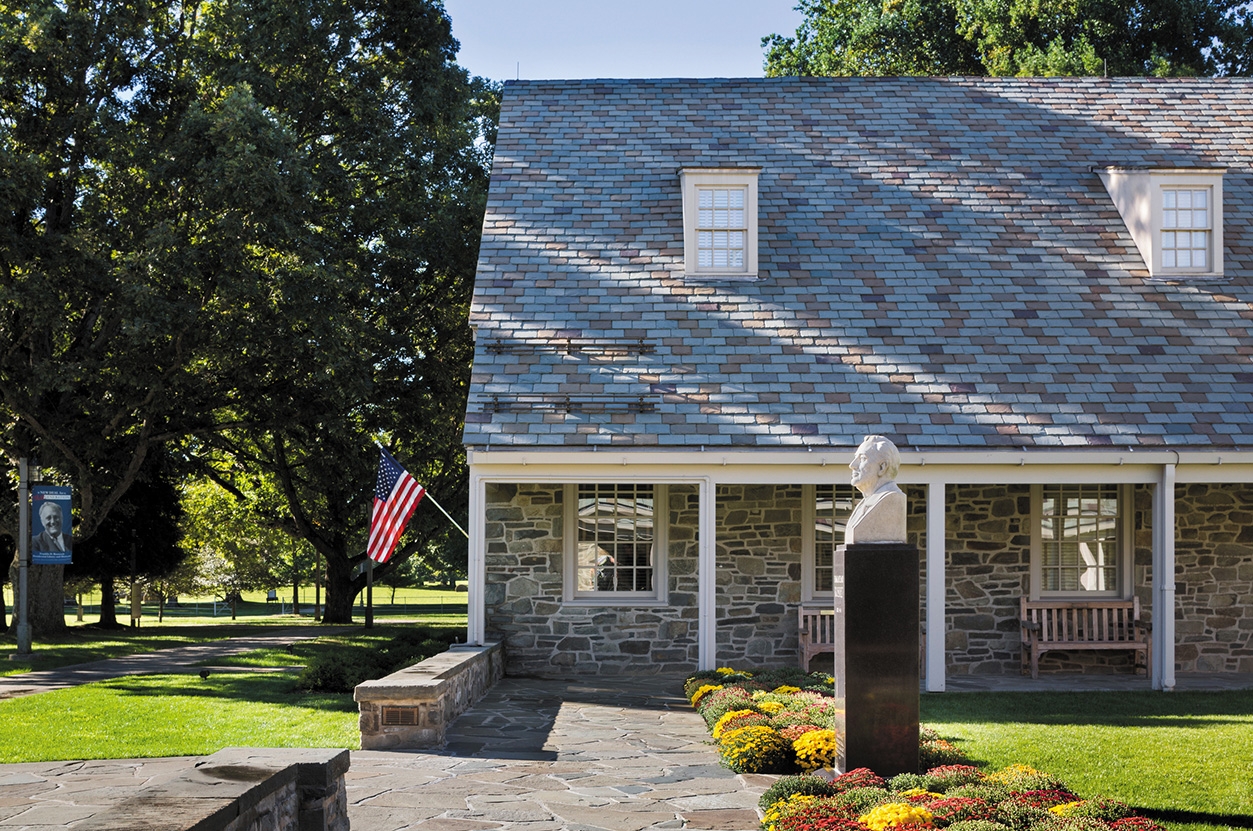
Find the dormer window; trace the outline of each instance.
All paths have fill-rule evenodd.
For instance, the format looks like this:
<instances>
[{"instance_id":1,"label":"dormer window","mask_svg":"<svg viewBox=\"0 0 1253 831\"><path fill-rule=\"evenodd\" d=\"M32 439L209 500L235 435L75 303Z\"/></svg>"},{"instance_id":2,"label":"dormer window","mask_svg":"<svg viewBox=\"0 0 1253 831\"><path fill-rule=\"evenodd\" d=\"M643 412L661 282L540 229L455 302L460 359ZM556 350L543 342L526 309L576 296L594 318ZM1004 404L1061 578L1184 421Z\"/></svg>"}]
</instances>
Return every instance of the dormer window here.
<instances>
[{"instance_id":1,"label":"dormer window","mask_svg":"<svg viewBox=\"0 0 1253 831\"><path fill-rule=\"evenodd\" d=\"M757 275L757 168L702 168L681 170L683 200L685 272L690 276L751 278Z\"/></svg>"},{"instance_id":2,"label":"dormer window","mask_svg":"<svg viewBox=\"0 0 1253 831\"><path fill-rule=\"evenodd\" d=\"M1223 274L1222 169L1140 169L1106 168L1098 171L1151 275L1158 278L1217 277Z\"/></svg>"},{"instance_id":3,"label":"dormer window","mask_svg":"<svg viewBox=\"0 0 1253 831\"><path fill-rule=\"evenodd\" d=\"M1212 212L1210 208L1210 191L1206 188L1164 188L1162 194L1161 260L1164 269L1199 269L1203 271L1209 269L1212 232Z\"/></svg>"}]
</instances>

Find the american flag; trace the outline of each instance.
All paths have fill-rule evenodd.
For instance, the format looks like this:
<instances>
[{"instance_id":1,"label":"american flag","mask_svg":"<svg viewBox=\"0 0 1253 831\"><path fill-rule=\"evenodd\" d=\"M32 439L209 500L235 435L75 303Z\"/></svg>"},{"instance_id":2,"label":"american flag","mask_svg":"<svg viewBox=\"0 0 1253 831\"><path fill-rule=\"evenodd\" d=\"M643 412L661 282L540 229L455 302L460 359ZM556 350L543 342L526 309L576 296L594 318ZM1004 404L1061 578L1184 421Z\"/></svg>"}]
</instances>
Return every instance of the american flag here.
<instances>
[{"instance_id":1,"label":"american flag","mask_svg":"<svg viewBox=\"0 0 1253 831\"><path fill-rule=\"evenodd\" d=\"M369 558L379 563L385 563L392 554L408 520L425 493L425 489L380 445L380 459L372 512L367 548Z\"/></svg>"}]
</instances>

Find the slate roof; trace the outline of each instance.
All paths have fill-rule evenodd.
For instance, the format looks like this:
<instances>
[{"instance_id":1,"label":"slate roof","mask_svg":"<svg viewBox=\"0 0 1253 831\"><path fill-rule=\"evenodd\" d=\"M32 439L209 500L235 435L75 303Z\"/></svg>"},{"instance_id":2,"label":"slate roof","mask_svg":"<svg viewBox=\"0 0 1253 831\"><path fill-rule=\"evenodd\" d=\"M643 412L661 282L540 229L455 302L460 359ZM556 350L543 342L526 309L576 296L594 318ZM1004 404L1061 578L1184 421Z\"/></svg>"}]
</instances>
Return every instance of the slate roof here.
<instances>
[{"instance_id":1,"label":"slate roof","mask_svg":"<svg viewBox=\"0 0 1253 831\"><path fill-rule=\"evenodd\" d=\"M464 438L469 447L854 447L867 432L883 433L907 448L1143 446L1249 448L1253 440L1253 80L896 78L509 82L506 86L472 310L477 346ZM1107 166L1225 167L1225 280L1170 283L1149 281L1143 261L1094 169ZM759 166L759 280L710 282L684 278L679 170L684 167Z\"/></svg>"}]
</instances>

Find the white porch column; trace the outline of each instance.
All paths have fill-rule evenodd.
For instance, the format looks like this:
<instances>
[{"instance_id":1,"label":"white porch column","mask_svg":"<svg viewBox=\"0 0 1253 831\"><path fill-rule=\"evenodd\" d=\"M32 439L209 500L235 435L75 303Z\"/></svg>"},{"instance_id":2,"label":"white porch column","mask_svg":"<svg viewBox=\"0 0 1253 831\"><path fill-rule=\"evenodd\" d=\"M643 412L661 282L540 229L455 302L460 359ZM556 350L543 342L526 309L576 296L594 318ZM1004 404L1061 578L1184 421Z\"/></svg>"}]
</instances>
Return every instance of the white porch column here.
<instances>
[{"instance_id":1,"label":"white porch column","mask_svg":"<svg viewBox=\"0 0 1253 831\"><path fill-rule=\"evenodd\" d=\"M699 482L698 557L698 670L716 669L716 557L715 534L715 492L712 479L706 477Z\"/></svg>"},{"instance_id":2,"label":"white porch column","mask_svg":"<svg viewBox=\"0 0 1253 831\"><path fill-rule=\"evenodd\" d=\"M470 479L469 496L469 518L468 587L467 644L483 646L485 637L486 542L485 536L486 518L485 481L479 476L472 474Z\"/></svg>"},{"instance_id":3,"label":"white porch column","mask_svg":"<svg viewBox=\"0 0 1253 831\"><path fill-rule=\"evenodd\" d=\"M931 482L927 486L926 521L926 662L925 680L927 692L943 692L945 688L946 584L945 563L946 559L945 520L945 483Z\"/></svg>"},{"instance_id":4,"label":"white porch column","mask_svg":"<svg viewBox=\"0 0 1253 831\"><path fill-rule=\"evenodd\" d=\"M1152 688L1169 691L1175 687L1175 503L1174 498L1176 467L1173 463L1162 467L1160 480L1155 488L1152 524L1153 547L1152 600Z\"/></svg>"}]
</instances>

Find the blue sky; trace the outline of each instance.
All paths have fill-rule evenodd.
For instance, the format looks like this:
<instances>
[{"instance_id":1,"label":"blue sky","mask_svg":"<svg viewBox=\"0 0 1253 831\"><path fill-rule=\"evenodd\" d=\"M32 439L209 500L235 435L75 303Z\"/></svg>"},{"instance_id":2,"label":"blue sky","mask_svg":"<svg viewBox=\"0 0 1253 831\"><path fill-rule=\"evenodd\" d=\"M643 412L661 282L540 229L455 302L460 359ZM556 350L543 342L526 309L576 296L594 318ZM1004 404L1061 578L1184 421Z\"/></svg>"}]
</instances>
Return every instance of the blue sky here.
<instances>
[{"instance_id":1,"label":"blue sky","mask_svg":"<svg viewBox=\"0 0 1253 831\"><path fill-rule=\"evenodd\" d=\"M453 34L461 44L457 62L473 74L496 80L572 78L746 77L761 77L764 54L759 40L770 33L794 34L802 18L793 8L797 0L443 0L453 24Z\"/></svg>"}]
</instances>

